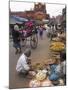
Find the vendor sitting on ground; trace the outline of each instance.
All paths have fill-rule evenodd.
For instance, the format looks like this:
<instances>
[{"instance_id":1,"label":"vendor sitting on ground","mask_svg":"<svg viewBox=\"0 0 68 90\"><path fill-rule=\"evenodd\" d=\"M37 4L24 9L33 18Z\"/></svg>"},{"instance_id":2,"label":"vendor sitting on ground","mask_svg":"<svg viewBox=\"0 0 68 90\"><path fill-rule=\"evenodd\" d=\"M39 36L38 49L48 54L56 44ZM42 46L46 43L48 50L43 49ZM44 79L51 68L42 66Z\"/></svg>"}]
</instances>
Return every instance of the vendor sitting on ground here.
<instances>
[{"instance_id":1,"label":"vendor sitting on ground","mask_svg":"<svg viewBox=\"0 0 68 90\"><path fill-rule=\"evenodd\" d=\"M59 64L56 64L56 63L52 65L51 66L51 72L49 76L49 79L52 81L56 81L60 79L60 78L64 80L64 86L66 83L66 68L65 70L66 64L66 53L62 53L61 55L61 59Z\"/></svg>"},{"instance_id":2,"label":"vendor sitting on ground","mask_svg":"<svg viewBox=\"0 0 68 90\"><path fill-rule=\"evenodd\" d=\"M18 73L22 73L24 75L28 75L29 71L31 70L30 65L30 59L27 58L30 57L31 53L31 50L30 49L26 49L22 55L20 57L18 61L16 66L16 70Z\"/></svg>"}]
</instances>

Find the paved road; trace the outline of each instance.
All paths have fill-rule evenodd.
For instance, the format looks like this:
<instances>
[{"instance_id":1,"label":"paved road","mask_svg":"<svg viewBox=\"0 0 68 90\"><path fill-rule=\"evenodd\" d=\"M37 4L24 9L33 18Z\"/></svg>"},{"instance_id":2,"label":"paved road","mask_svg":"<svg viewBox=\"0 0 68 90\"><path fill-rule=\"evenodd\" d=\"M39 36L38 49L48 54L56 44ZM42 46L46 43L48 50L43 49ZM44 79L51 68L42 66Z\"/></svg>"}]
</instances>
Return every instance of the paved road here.
<instances>
[{"instance_id":1,"label":"paved road","mask_svg":"<svg viewBox=\"0 0 68 90\"><path fill-rule=\"evenodd\" d=\"M11 88L15 88L28 87L28 84L30 80L26 78L21 77L17 74L15 69L16 67L17 61L20 56L19 54L17 55L15 55L15 51L12 45L12 42L10 42L9 49L9 81L10 79L9 83L9 87ZM45 59L46 61L48 57L49 59L49 40L46 36L46 31L44 31L43 39L42 41L39 37L38 43L38 47L34 50L32 50L32 56L31 54L32 64L33 64L37 62L42 62L40 63L44 62ZM22 49L22 53L24 51L26 47L23 47ZM30 47L28 42L27 45L29 47Z\"/></svg>"}]
</instances>

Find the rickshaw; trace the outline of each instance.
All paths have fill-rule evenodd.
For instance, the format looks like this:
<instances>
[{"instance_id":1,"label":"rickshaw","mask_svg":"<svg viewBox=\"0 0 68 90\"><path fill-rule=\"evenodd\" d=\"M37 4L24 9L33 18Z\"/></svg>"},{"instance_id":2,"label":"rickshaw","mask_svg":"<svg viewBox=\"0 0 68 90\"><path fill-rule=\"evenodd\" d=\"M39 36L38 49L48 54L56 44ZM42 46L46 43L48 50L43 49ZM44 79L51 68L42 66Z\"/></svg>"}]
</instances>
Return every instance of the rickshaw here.
<instances>
[{"instance_id":1,"label":"rickshaw","mask_svg":"<svg viewBox=\"0 0 68 90\"><path fill-rule=\"evenodd\" d=\"M24 23L26 24L23 25L23 29L20 29L19 31L21 34L21 44L22 46L26 46L27 41L30 41L30 45L32 49L33 49L37 48L38 40L37 31L35 26L33 22L32 21L28 21Z\"/></svg>"}]
</instances>

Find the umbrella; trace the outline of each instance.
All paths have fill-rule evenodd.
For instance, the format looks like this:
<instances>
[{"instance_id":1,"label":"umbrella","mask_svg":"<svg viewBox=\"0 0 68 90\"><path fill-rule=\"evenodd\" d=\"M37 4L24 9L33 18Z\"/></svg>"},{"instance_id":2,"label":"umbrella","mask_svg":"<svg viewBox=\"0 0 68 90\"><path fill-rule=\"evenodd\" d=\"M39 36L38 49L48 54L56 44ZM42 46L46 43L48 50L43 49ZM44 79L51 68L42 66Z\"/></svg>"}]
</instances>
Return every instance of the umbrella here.
<instances>
[{"instance_id":1,"label":"umbrella","mask_svg":"<svg viewBox=\"0 0 68 90\"><path fill-rule=\"evenodd\" d=\"M20 16L16 16L12 15L14 16L10 16L17 21L21 22L28 21L28 19L19 17Z\"/></svg>"}]
</instances>

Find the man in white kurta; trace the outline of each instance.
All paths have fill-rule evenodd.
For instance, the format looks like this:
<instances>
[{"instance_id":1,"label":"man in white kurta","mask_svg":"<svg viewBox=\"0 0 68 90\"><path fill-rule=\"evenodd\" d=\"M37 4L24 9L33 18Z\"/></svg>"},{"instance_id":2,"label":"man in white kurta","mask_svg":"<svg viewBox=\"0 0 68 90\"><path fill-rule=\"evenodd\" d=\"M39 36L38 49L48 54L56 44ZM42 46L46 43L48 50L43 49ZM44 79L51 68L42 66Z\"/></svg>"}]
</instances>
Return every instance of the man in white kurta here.
<instances>
[{"instance_id":1,"label":"man in white kurta","mask_svg":"<svg viewBox=\"0 0 68 90\"><path fill-rule=\"evenodd\" d=\"M28 63L28 58L31 54L31 51L29 50L25 50L25 51L20 57L17 63L16 67L16 71L19 72L25 73L29 71L30 69L30 67Z\"/></svg>"}]
</instances>

